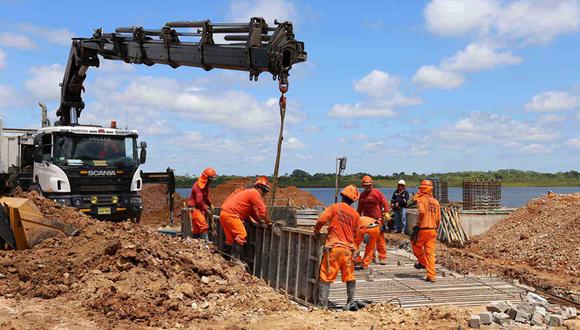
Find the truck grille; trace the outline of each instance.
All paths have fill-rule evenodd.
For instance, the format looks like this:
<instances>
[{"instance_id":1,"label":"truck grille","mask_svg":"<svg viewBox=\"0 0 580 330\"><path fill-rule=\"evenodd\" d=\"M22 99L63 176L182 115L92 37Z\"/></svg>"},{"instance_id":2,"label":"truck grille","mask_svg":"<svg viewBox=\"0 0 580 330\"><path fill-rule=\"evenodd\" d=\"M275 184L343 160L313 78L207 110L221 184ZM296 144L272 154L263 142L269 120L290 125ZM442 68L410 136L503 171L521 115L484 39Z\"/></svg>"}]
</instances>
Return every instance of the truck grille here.
<instances>
[{"instance_id":1,"label":"truck grille","mask_svg":"<svg viewBox=\"0 0 580 330\"><path fill-rule=\"evenodd\" d=\"M127 178L70 178L71 190L73 192L83 193L84 192L99 192L104 193L113 192L117 193L124 192L129 192L131 185L131 179Z\"/></svg>"}]
</instances>

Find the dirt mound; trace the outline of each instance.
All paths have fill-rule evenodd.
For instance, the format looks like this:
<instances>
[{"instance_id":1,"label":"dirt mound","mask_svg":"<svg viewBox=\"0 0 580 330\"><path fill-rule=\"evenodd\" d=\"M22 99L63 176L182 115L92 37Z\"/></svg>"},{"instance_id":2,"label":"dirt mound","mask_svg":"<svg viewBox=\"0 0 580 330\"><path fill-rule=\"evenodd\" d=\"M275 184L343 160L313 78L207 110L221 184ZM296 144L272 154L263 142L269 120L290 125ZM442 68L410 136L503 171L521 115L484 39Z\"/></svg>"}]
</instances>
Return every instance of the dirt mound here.
<instances>
[{"instance_id":1,"label":"dirt mound","mask_svg":"<svg viewBox=\"0 0 580 330\"><path fill-rule=\"evenodd\" d=\"M170 219L169 202L167 192L167 186L162 184L145 184L142 189L141 192L143 211L141 218L141 224L155 228L168 225ZM180 211L183 207L183 203L184 197L177 193L174 194L174 220L176 224L178 224Z\"/></svg>"},{"instance_id":2,"label":"dirt mound","mask_svg":"<svg viewBox=\"0 0 580 330\"><path fill-rule=\"evenodd\" d=\"M277 188L276 193L276 206L292 206L304 208L311 208L324 205L323 203L310 193L302 190L294 186L289 186L287 187ZM239 188L249 188L254 186L254 179L249 178L247 179L238 179L227 181L217 186L211 190L210 195L212 202L215 206L220 206L232 192Z\"/></svg>"},{"instance_id":3,"label":"dirt mound","mask_svg":"<svg viewBox=\"0 0 580 330\"><path fill-rule=\"evenodd\" d=\"M534 199L525 206L515 211L507 218L497 223L485 234L473 237L470 245L464 249L447 247L441 244L438 245L438 262L461 273L493 274L512 279L517 279L521 282L580 302L580 279L579 275L580 255L577 250L580 245L580 193L569 195L556 195Z\"/></svg>"},{"instance_id":4,"label":"dirt mound","mask_svg":"<svg viewBox=\"0 0 580 330\"><path fill-rule=\"evenodd\" d=\"M83 229L78 236L59 239L50 238L30 250L16 251L0 251L0 296L7 298L28 299L33 298L52 299L56 298L79 302L83 307L110 320L148 326L174 327L177 323L184 324L200 319L226 318L230 315L259 315L266 312L293 309L285 297L275 292L260 280L249 275L242 266L230 264L204 244L195 240L186 240L162 235L147 227L128 223L112 223L96 221L74 210L37 196L32 197L43 213L54 218L62 213L60 220Z\"/></svg>"}]
</instances>

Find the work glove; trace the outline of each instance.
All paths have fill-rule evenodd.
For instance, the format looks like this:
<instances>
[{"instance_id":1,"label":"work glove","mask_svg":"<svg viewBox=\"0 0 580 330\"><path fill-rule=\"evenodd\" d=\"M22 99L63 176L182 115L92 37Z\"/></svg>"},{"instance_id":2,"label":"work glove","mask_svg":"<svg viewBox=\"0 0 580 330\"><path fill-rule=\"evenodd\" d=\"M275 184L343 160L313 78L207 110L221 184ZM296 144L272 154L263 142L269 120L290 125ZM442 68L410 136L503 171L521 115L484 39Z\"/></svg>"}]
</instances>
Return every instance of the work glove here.
<instances>
[{"instance_id":1,"label":"work glove","mask_svg":"<svg viewBox=\"0 0 580 330\"><path fill-rule=\"evenodd\" d=\"M383 218L385 222L387 222L391 221L392 218L389 212L384 212L383 214Z\"/></svg>"}]
</instances>

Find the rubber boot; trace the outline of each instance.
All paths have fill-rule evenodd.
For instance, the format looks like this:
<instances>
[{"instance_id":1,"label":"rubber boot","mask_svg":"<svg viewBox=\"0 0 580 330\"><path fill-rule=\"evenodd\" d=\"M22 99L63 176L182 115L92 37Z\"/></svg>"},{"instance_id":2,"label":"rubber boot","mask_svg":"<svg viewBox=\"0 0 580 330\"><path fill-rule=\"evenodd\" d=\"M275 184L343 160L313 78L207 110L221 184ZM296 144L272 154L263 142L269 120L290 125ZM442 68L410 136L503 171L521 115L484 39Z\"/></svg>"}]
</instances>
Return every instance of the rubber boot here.
<instances>
[{"instance_id":1,"label":"rubber boot","mask_svg":"<svg viewBox=\"0 0 580 330\"><path fill-rule=\"evenodd\" d=\"M353 304L354 300L356 284L356 281L349 281L351 282L347 282L347 305Z\"/></svg>"},{"instance_id":2,"label":"rubber boot","mask_svg":"<svg viewBox=\"0 0 580 330\"><path fill-rule=\"evenodd\" d=\"M198 234L192 234L191 238L192 237L194 239L200 239L200 236L202 235Z\"/></svg>"},{"instance_id":3,"label":"rubber boot","mask_svg":"<svg viewBox=\"0 0 580 330\"><path fill-rule=\"evenodd\" d=\"M224 245L223 254L224 252L224 259L229 261L230 260L231 260L232 247L233 246L225 244L227 245Z\"/></svg>"},{"instance_id":4,"label":"rubber boot","mask_svg":"<svg viewBox=\"0 0 580 330\"><path fill-rule=\"evenodd\" d=\"M318 305L316 305L320 308L326 309L328 305L328 301L330 290L330 283L321 282L319 283L318 292Z\"/></svg>"},{"instance_id":5,"label":"rubber boot","mask_svg":"<svg viewBox=\"0 0 580 330\"><path fill-rule=\"evenodd\" d=\"M241 260L241 256L243 247L241 245L234 243L232 247L232 249L231 256L236 259Z\"/></svg>"}]
</instances>

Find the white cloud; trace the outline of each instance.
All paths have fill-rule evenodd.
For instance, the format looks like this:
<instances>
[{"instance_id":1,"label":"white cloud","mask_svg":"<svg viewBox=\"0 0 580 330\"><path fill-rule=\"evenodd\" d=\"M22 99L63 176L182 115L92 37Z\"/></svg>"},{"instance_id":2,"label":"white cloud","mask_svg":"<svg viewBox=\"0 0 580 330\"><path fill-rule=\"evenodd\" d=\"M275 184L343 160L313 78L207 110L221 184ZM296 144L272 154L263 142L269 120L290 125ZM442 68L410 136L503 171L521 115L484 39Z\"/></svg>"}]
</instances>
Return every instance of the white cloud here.
<instances>
[{"instance_id":1,"label":"white cloud","mask_svg":"<svg viewBox=\"0 0 580 330\"><path fill-rule=\"evenodd\" d=\"M539 121L543 123L560 123L565 121L566 119L566 117L565 116L553 113L551 114L544 115L539 118Z\"/></svg>"},{"instance_id":2,"label":"white cloud","mask_svg":"<svg viewBox=\"0 0 580 330\"><path fill-rule=\"evenodd\" d=\"M296 150L303 149L307 146L303 142L298 139L294 137L291 137L284 139L285 146L287 149Z\"/></svg>"},{"instance_id":3,"label":"white cloud","mask_svg":"<svg viewBox=\"0 0 580 330\"><path fill-rule=\"evenodd\" d=\"M549 154L553 152L553 151L552 147L548 145L544 145L536 143L532 143L534 144L528 144L521 148L520 153L527 154Z\"/></svg>"},{"instance_id":4,"label":"white cloud","mask_svg":"<svg viewBox=\"0 0 580 330\"><path fill-rule=\"evenodd\" d=\"M92 70L98 70L103 72L114 73L124 73L131 72L135 71L135 65L119 61L106 60L99 56L100 60L99 67L98 69L92 68Z\"/></svg>"},{"instance_id":5,"label":"white cloud","mask_svg":"<svg viewBox=\"0 0 580 330\"><path fill-rule=\"evenodd\" d=\"M354 82L354 87L355 91L367 94L371 96L379 98L385 96L385 94L393 93L397 91L399 87L400 79L385 72L378 70L373 70L373 71L359 80Z\"/></svg>"},{"instance_id":6,"label":"white cloud","mask_svg":"<svg viewBox=\"0 0 580 330\"><path fill-rule=\"evenodd\" d=\"M13 103L12 97L13 98L15 94L15 93L13 89L9 86L5 85L0 85L0 108L4 108Z\"/></svg>"},{"instance_id":7,"label":"white cloud","mask_svg":"<svg viewBox=\"0 0 580 330\"><path fill-rule=\"evenodd\" d=\"M571 148L575 149L580 150L580 138L576 138L578 137L574 138L571 138L566 141L566 145Z\"/></svg>"},{"instance_id":8,"label":"white cloud","mask_svg":"<svg viewBox=\"0 0 580 330\"><path fill-rule=\"evenodd\" d=\"M10 47L25 50L33 49L37 47L32 40L28 36L20 34L8 32L0 32L0 46Z\"/></svg>"},{"instance_id":9,"label":"white cloud","mask_svg":"<svg viewBox=\"0 0 580 330\"><path fill-rule=\"evenodd\" d=\"M434 34L454 37L474 35L478 38L492 39L507 44L514 42L518 42L522 44L546 44L560 35L577 32L580 27L580 3L576 0L523 0L509 1L487 0L433 0L427 5L424 13L427 27Z\"/></svg>"},{"instance_id":10,"label":"white cloud","mask_svg":"<svg viewBox=\"0 0 580 330\"><path fill-rule=\"evenodd\" d=\"M5 65L6 61L6 56L5 52L1 49L0 50L0 69L2 69L4 68L6 64Z\"/></svg>"},{"instance_id":11,"label":"white cloud","mask_svg":"<svg viewBox=\"0 0 580 330\"><path fill-rule=\"evenodd\" d=\"M485 44L471 43L466 46L465 50L458 51L455 55L442 61L442 68L447 70L454 71L474 72L484 70L489 70L501 65L511 65L520 64L523 60L522 58L514 55L510 51L499 52L495 49Z\"/></svg>"},{"instance_id":12,"label":"white cloud","mask_svg":"<svg viewBox=\"0 0 580 330\"><path fill-rule=\"evenodd\" d=\"M393 117L398 114L393 110L398 107L419 105L423 101L417 97L409 97L404 95L400 90L399 86L401 79L379 70L374 70L362 78L354 82L354 90L358 92L366 94L370 96L369 102L360 102L353 104L335 104L329 113L329 117L342 118L379 117Z\"/></svg>"},{"instance_id":13,"label":"white cloud","mask_svg":"<svg viewBox=\"0 0 580 330\"><path fill-rule=\"evenodd\" d=\"M415 83L426 88L454 89L460 87L464 83L465 79L462 75L454 72L443 70L431 65L426 65L419 68L411 80Z\"/></svg>"},{"instance_id":14,"label":"white cloud","mask_svg":"<svg viewBox=\"0 0 580 330\"><path fill-rule=\"evenodd\" d=\"M377 140L379 141L369 142L367 143L362 147L366 150L375 150L383 148L385 144L383 140Z\"/></svg>"},{"instance_id":15,"label":"white cloud","mask_svg":"<svg viewBox=\"0 0 580 330\"><path fill-rule=\"evenodd\" d=\"M39 101L55 100L60 99L60 87L59 85L62 81L64 73L64 68L59 64L56 63L49 66L35 66L30 69L31 78L24 82L25 87L36 97L40 99Z\"/></svg>"},{"instance_id":16,"label":"white cloud","mask_svg":"<svg viewBox=\"0 0 580 330\"><path fill-rule=\"evenodd\" d=\"M578 105L578 98L564 91L547 91L536 95L532 97L532 99L525 104L525 110L531 112L556 112L571 109Z\"/></svg>"},{"instance_id":17,"label":"white cloud","mask_svg":"<svg viewBox=\"0 0 580 330\"><path fill-rule=\"evenodd\" d=\"M274 20L277 19L280 21L288 20L296 23L298 16L298 11L295 5L292 1L276 0L251 0L249 1L235 0L230 2L229 11L229 17L236 21L244 23L249 22L250 17L263 17L269 25L273 25Z\"/></svg>"},{"instance_id":18,"label":"white cloud","mask_svg":"<svg viewBox=\"0 0 580 330\"><path fill-rule=\"evenodd\" d=\"M51 43L58 45L62 45L66 46L71 44L71 38L75 37L71 31L65 28L53 28L27 23L23 23L19 25L21 30L30 33L43 39Z\"/></svg>"}]
</instances>

